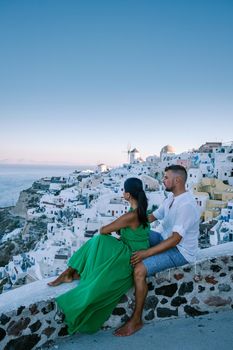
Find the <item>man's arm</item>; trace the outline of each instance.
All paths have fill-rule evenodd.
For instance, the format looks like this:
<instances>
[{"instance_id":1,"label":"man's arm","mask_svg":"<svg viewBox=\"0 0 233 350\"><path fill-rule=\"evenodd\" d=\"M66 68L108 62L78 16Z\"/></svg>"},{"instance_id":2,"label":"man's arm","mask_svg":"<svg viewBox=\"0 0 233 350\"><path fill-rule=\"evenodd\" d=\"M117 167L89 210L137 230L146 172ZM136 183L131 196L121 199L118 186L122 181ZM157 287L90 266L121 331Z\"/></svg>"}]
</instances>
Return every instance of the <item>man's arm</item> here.
<instances>
[{"instance_id":1,"label":"man's arm","mask_svg":"<svg viewBox=\"0 0 233 350\"><path fill-rule=\"evenodd\" d=\"M155 221L156 220L157 220L155 216L152 214L154 213L150 214L147 216L147 218L149 223L151 223Z\"/></svg>"},{"instance_id":2,"label":"man's arm","mask_svg":"<svg viewBox=\"0 0 233 350\"><path fill-rule=\"evenodd\" d=\"M144 259L151 256L161 253L167 250L176 246L181 241L182 237L179 233L175 232L173 232L171 237L163 241L157 245L146 250L144 250L138 251L132 254L131 261L132 265L135 265L140 262Z\"/></svg>"}]
</instances>

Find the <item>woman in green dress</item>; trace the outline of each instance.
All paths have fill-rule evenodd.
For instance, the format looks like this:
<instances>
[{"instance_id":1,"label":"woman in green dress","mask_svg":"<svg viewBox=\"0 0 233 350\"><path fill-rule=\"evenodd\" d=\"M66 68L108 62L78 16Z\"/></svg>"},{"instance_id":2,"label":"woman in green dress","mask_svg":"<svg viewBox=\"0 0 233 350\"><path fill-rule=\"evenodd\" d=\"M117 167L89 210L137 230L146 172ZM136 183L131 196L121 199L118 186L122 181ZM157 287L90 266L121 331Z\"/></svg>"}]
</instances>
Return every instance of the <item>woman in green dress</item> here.
<instances>
[{"instance_id":1,"label":"woman in green dress","mask_svg":"<svg viewBox=\"0 0 233 350\"><path fill-rule=\"evenodd\" d=\"M130 203L130 211L109 224L100 228L100 235L95 236L89 240L75 252L68 262L68 268L54 281L49 283L50 286L56 286L61 283L70 282L75 279L80 279L79 284L73 289L63 294L56 298L56 302L65 315L65 322L68 326L68 331L70 335L76 332L88 333L92 333L97 331L109 317L122 296L133 286L133 268L130 263L131 254L135 251L149 248L149 226L147 220L147 200L141 180L137 178L128 178L124 184L124 199ZM120 240L110 235L110 233L120 231Z\"/></svg>"}]
</instances>

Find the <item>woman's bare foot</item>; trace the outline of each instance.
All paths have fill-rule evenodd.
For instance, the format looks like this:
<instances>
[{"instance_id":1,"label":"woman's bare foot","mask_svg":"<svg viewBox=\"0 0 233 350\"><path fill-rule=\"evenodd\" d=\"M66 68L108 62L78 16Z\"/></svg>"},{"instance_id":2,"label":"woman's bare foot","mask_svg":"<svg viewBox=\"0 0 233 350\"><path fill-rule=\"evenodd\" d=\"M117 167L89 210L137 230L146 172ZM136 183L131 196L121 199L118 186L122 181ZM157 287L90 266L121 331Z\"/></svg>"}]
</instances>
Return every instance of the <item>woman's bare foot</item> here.
<instances>
[{"instance_id":1,"label":"woman's bare foot","mask_svg":"<svg viewBox=\"0 0 233 350\"><path fill-rule=\"evenodd\" d=\"M80 279L80 275L75 271L72 277L73 277L73 280L79 280Z\"/></svg>"},{"instance_id":2,"label":"woman's bare foot","mask_svg":"<svg viewBox=\"0 0 233 350\"><path fill-rule=\"evenodd\" d=\"M129 336L138 331L143 327L143 323L141 322L135 321L132 319L131 319L127 322L121 327L115 330L115 332L113 334L116 336Z\"/></svg>"},{"instance_id":3,"label":"woman's bare foot","mask_svg":"<svg viewBox=\"0 0 233 350\"><path fill-rule=\"evenodd\" d=\"M73 268L69 267L60 275L53 281L48 283L48 285L54 287L60 285L62 283L70 283L75 279L79 279L80 276L78 274Z\"/></svg>"},{"instance_id":4,"label":"woman's bare foot","mask_svg":"<svg viewBox=\"0 0 233 350\"><path fill-rule=\"evenodd\" d=\"M62 283L69 283L73 281L73 278L66 275L62 275L62 273L58 278L53 281L48 283L49 286L53 286L54 287L60 285Z\"/></svg>"}]
</instances>

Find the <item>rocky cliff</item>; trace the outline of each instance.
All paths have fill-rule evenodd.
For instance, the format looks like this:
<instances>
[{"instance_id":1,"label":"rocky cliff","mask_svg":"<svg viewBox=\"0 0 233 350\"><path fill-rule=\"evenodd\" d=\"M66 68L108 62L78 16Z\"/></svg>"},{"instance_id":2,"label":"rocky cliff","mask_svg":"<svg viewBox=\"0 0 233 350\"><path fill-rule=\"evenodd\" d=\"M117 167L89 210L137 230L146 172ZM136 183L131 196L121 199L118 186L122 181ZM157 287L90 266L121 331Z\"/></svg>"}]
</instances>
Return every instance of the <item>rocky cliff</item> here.
<instances>
[{"instance_id":1,"label":"rocky cliff","mask_svg":"<svg viewBox=\"0 0 233 350\"><path fill-rule=\"evenodd\" d=\"M42 217L35 220L27 221L27 210L30 208L36 207L39 205L39 201L42 195L37 193L38 189L34 188L34 183L31 188L21 191L20 195L15 207L12 207L0 209L0 266L4 266L9 263L13 256L34 249L36 243L40 240L42 236L46 234L48 221L46 217ZM5 235L18 228L22 228L21 229L20 233L4 242L1 242L1 238ZM27 236L27 239L24 237Z\"/></svg>"},{"instance_id":2,"label":"rocky cliff","mask_svg":"<svg viewBox=\"0 0 233 350\"><path fill-rule=\"evenodd\" d=\"M15 206L10 209L10 213L14 216L18 216L22 218L27 218L27 211L30 207L31 208L35 207L39 205L39 201L42 195L37 193L38 190L34 188L34 185L32 185L32 187L26 190L21 191L20 194L19 198Z\"/></svg>"}]
</instances>

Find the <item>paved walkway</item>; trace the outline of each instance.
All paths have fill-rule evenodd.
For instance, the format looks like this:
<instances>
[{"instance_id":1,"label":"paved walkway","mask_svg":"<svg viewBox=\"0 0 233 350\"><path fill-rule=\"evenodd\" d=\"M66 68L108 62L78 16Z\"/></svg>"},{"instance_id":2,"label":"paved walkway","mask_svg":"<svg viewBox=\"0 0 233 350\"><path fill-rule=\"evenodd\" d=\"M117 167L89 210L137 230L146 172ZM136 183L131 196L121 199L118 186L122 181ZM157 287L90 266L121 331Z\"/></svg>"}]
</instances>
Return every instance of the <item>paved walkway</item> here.
<instances>
[{"instance_id":1,"label":"paved walkway","mask_svg":"<svg viewBox=\"0 0 233 350\"><path fill-rule=\"evenodd\" d=\"M158 350L158 349L173 350L233 350L233 310L231 311L222 311L218 313L214 313L196 318L184 318L168 320L162 320L145 325L142 330L129 337L118 338L112 335L112 330L105 331L101 331L93 335L77 335L57 340L55 344L49 349L66 350L128 350Z\"/></svg>"}]
</instances>

